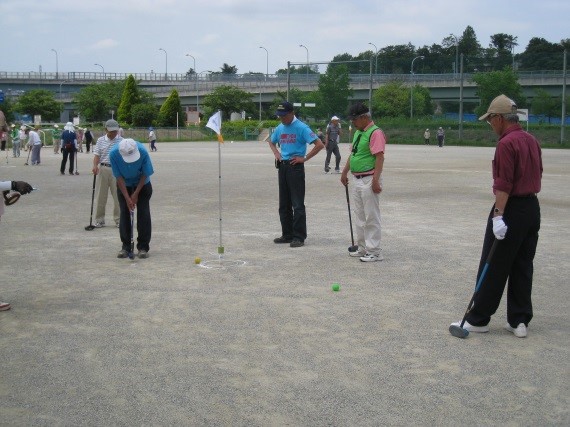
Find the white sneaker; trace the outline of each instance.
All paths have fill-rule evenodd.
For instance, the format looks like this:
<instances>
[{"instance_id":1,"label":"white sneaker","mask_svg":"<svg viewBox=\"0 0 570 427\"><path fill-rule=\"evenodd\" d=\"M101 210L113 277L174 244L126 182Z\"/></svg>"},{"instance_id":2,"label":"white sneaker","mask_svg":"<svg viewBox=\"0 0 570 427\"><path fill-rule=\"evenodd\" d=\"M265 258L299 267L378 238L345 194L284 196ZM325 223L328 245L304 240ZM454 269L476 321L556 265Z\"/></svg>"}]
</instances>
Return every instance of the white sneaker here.
<instances>
[{"instance_id":1,"label":"white sneaker","mask_svg":"<svg viewBox=\"0 0 570 427\"><path fill-rule=\"evenodd\" d=\"M520 322L516 329L512 327L511 326L508 322L505 326L505 329L512 333L517 337L521 338L525 338L527 335L527 328L525 324Z\"/></svg>"},{"instance_id":2,"label":"white sneaker","mask_svg":"<svg viewBox=\"0 0 570 427\"><path fill-rule=\"evenodd\" d=\"M357 250L353 252L349 251L348 253L350 257L357 257L359 258L365 255L366 253L365 251L361 251Z\"/></svg>"},{"instance_id":3,"label":"white sneaker","mask_svg":"<svg viewBox=\"0 0 570 427\"><path fill-rule=\"evenodd\" d=\"M372 262L381 261L384 259L383 258L382 254L378 254L366 253L365 255L360 257L360 260L363 262Z\"/></svg>"},{"instance_id":4,"label":"white sneaker","mask_svg":"<svg viewBox=\"0 0 570 427\"><path fill-rule=\"evenodd\" d=\"M489 332L489 327L488 325L484 326L474 326L469 323L466 320L462 328L470 332L481 333L485 333ZM457 322L455 322L450 325L460 327L461 323L461 321Z\"/></svg>"},{"instance_id":5,"label":"white sneaker","mask_svg":"<svg viewBox=\"0 0 570 427\"><path fill-rule=\"evenodd\" d=\"M103 221L99 222L96 222L95 224L95 228L101 228L105 226L105 222Z\"/></svg>"}]
</instances>

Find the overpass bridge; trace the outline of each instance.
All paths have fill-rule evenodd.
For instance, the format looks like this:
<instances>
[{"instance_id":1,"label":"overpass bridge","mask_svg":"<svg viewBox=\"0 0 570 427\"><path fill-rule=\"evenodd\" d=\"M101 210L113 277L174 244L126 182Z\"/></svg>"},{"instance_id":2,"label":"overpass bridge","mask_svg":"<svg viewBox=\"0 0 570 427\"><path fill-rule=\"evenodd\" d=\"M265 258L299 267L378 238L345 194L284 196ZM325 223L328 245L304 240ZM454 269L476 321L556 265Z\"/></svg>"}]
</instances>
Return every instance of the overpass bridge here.
<instances>
[{"instance_id":1,"label":"overpass bridge","mask_svg":"<svg viewBox=\"0 0 570 427\"><path fill-rule=\"evenodd\" d=\"M279 92L285 93L289 87L304 91L314 91L318 89L319 74L291 74L289 84L285 74L272 75L258 74L226 75L210 73L200 73L192 75L180 74L132 73L140 88L154 94L157 104L162 104L174 88L178 91L183 107L193 110L200 109L204 96L210 93L216 88L223 85L235 86L253 95L253 102L265 105L270 104ZM89 84L104 82L110 80L125 80L129 73L72 72L44 73L34 72L0 72L0 90L8 97L17 97L26 91L39 88L53 91L57 100L63 101L67 116L74 109L73 95ZM453 74L371 74L352 74L350 78L350 85L353 91L352 100L368 100L371 91L391 81L399 80L408 85L417 84L429 89L432 99L437 102L450 101L459 101L459 96L461 80L459 75ZM563 71L518 72L524 95L530 99L534 98L536 89L542 89L553 96L561 96L564 79ZM463 102L479 102L476 92L476 86L472 79L473 74L463 74Z\"/></svg>"}]
</instances>

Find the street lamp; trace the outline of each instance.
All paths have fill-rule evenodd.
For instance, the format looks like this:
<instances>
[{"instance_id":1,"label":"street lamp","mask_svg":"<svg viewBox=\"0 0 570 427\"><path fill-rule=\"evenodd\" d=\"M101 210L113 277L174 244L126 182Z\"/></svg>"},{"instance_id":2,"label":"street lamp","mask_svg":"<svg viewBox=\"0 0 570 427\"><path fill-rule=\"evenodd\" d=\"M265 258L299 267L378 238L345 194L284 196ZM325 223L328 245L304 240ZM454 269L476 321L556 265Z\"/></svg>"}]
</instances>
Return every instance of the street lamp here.
<instances>
[{"instance_id":1,"label":"street lamp","mask_svg":"<svg viewBox=\"0 0 570 427\"><path fill-rule=\"evenodd\" d=\"M65 80L61 82L59 86L59 98L61 101L62 97L62 85L65 83L70 82L67 80Z\"/></svg>"},{"instance_id":2,"label":"street lamp","mask_svg":"<svg viewBox=\"0 0 570 427\"><path fill-rule=\"evenodd\" d=\"M450 34L450 36L454 37L455 41L456 53L455 68L454 72L457 76L458 72L458 45L459 41L457 37L453 34Z\"/></svg>"},{"instance_id":3,"label":"street lamp","mask_svg":"<svg viewBox=\"0 0 570 427\"><path fill-rule=\"evenodd\" d=\"M264 49L266 52L266 82L268 78L268 51L265 47L261 46L258 48Z\"/></svg>"},{"instance_id":4,"label":"street lamp","mask_svg":"<svg viewBox=\"0 0 570 427\"><path fill-rule=\"evenodd\" d=\"M411 70L410 72L411 76L410 95L410 118L414 117L413 116L413 69L414 61L417 59L422 59L422 60L426 57L422 56L417 56L412 60L411 65Z\"/></svg>"},{"instance_id":5,"label":"street lamp","mask_svg":"<svg viewBox=\"0 0 570 427\"><path fill-rule=\"evenodd\" d=\"M376 51L375 56L375 74L378 74L377 62L378 58L378 49L375 44L374 44L370 42L367 44L373 45Z\"/></svg>"},{"instance_id":6,"label":"street lamp","mask_svg":"<svg viewBox=\"0 0 570 427\"><path fill-rule=\"evenodd\" d=\"M161 48L158 49L162 51L165 53L165 80L168 80L167 65L168 61L167 57L167 53L165 49Z\"/></svg>"},{"instance_id":7,"label":"street lamp","mask_svg":"<svg viewBox=\"0 0 570 427\"><path fill-rule=\"evenodd\" d=\"M103 66L97 63L96 63L93 65L101 67L103 75L104 80L105 78L105 71Z\"/></svg>"},{"instance_id":8,"label":"street lamp","mask_svg":"<svg viewBox=\"0 0 570 427\"><path fill-rule=\"evenodd\" d=\"M186 54L186 56L191 57L193 60L195 77L195 81L196 101L196 111L199 118L199 113L198 109L199 105L198 83L198 75L196 67L196 62L195 57L189 54Z\"/></svg>"},{"instance_id":9,"label":"street lamp","mask_svg":"<svg viewBox=\"0 0 570 427\"><path fill-rule=\"evenodd\" d=\"M308 48L304 45L300 44L299 47L302 47L306 49L307 59L307 66L306 64L307 70L307 82L309 78L309 52Z\"/></svg>"},{"instance_id":10,"label":"street lamp","mask_svg":"<svg viewBox=\"0 0 570 427\"><path fill-rule=\"evenodd\" d=\"M58 52L54 49L50 49L55 53L56 59L56 81L58 78Z\"/></svg>"}]
</instances>

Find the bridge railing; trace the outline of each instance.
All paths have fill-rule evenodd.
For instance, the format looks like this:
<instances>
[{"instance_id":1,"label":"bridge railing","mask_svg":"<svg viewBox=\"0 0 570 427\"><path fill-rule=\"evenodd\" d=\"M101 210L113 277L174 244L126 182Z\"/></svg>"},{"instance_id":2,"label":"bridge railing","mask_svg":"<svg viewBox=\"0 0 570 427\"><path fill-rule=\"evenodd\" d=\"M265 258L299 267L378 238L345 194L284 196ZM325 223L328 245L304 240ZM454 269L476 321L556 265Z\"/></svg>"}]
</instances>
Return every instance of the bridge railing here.
<instances>
[{"instance_id":1,"label":"bridge railing","mask_svg":"<svg viewBox=\"0 0 570 427\"><path fill-rule=\"evenodd\" d=\"M90 81L123 80L132 74L136 81L155 83L161 85L186 84L191 85L197 81L200 85L211 82L252 87L256 85L265 85L286 83L287 78L286 74L272 74L267 76L260 73L236 74L223 74L219 73L199 74L196 81L196 75L173 73L167 74L161 73L126 73L80 72L65 72L51 73L30 71L26 72L16 72L0 71L0 80L16 80L27 81L31 80L58 83L65 81L74 81L81 82ZM455 74L424 74L414 73L413 80L420 82L458 81L459 75ZM540 71L519 72L518 76L522 79L531 78L563 78L563 72L557 70L551 71ZM298 85L308 84L313 85L318 83L320 74L304 74L290 74L291 84ZM372 83L380 83L395 80L409 81L412 76L408 73L402 74L372 74ZM351 74L349 77L351 82L362 84L370 81L370 74ZM470 80L474 74L464 74L464 80Z\"/></svg>"}]
</instances>

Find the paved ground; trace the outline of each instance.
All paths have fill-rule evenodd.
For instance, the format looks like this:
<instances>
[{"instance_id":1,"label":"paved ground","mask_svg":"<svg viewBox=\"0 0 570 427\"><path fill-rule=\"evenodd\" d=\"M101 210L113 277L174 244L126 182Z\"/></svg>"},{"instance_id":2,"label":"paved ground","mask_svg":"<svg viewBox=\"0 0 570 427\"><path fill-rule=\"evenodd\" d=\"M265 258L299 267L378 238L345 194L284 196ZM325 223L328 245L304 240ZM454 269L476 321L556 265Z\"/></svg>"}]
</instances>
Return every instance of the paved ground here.
<instances>
[{"instance_id":1,"label":"paved ground","mask_svg":"<svg viewBox=\"0 0 570 427\"><path fill-rule=\"evenodd\" d=\"M570 425L568 269L570 150L545 150L543 190L540 196L543 220L535 267L534 296L535 316L526 339L518 339L504 330L505 301L492 321L490 333L461 340L448 334L448 324L461 318L473 290L486 216L492 204L490 168L493 149L483 148L389 146L387 156L382 199L384 262L365 264L346 255L350 240L345 193L336 176L323 174L324 153L307 164L308 239L304 248L292 249L271 243L280 234L277 207L277 181L271 153L263 142L222 145L223 237L227 261L244 261L243 265L211 270L194 264L195 256L214 262L219 239L217 143L160 144L154 154L153 236L149 259L131 261L114 258L121 247L117 229L110 227L87 232L91 195L90 155L80 154L79 176L59 176L58 161L50 149L44 149L42 166L24 166L25 158L1 160L0 179L24 179L40 189L9 208L0 225L0 297L14 305L11 311L0 313L0 425L289 425L296 426L355 425ZM331 292L331 283L340 283L340 292Z\"/></svg>"}]
</instances>

